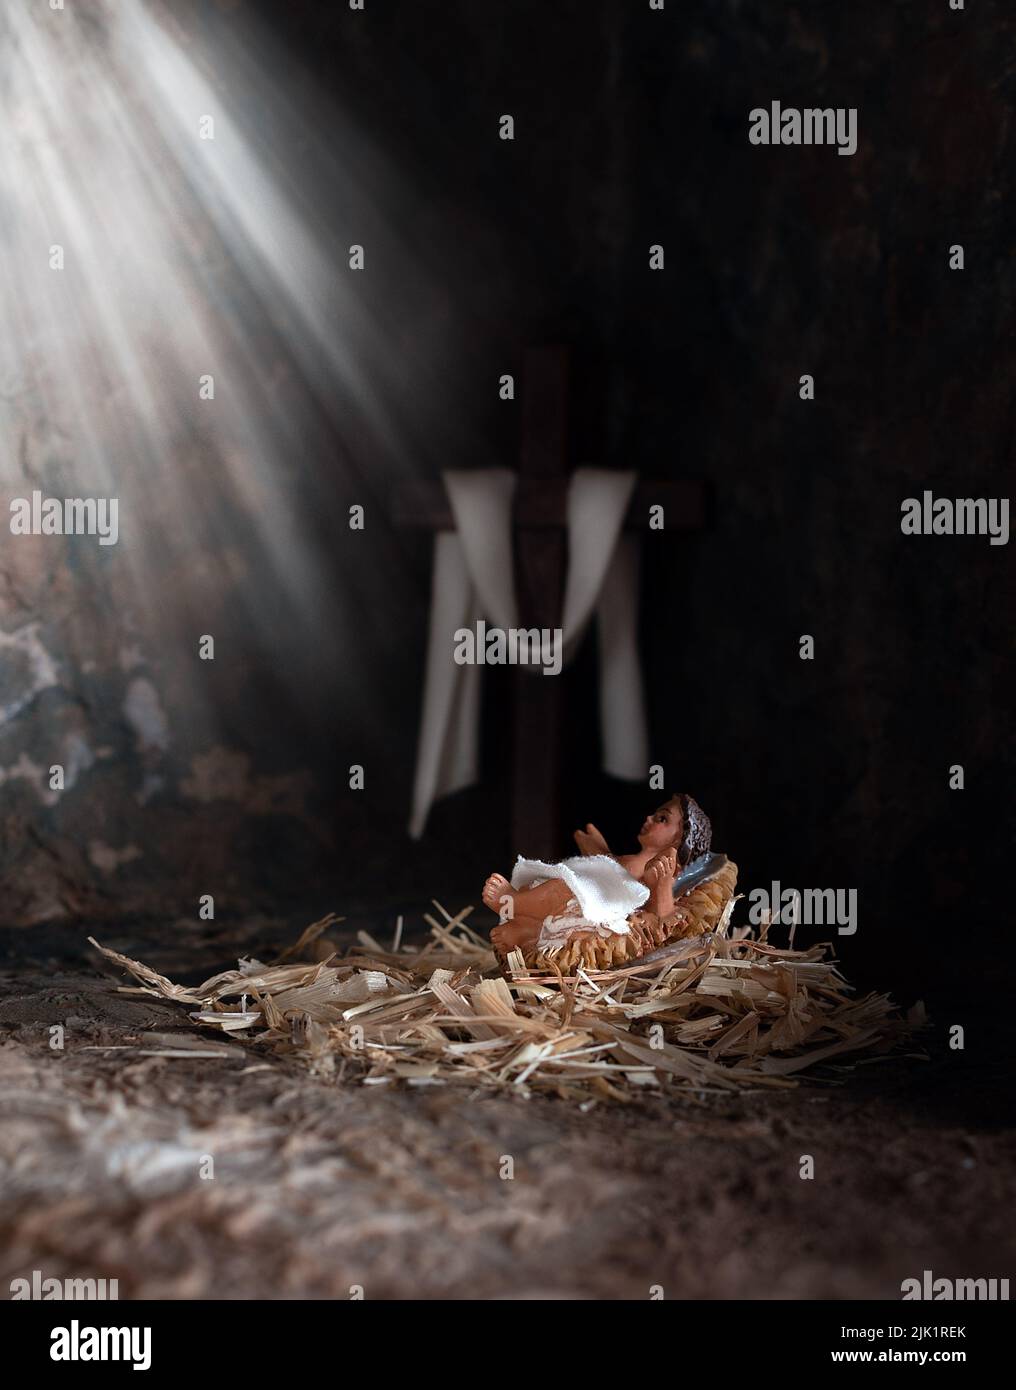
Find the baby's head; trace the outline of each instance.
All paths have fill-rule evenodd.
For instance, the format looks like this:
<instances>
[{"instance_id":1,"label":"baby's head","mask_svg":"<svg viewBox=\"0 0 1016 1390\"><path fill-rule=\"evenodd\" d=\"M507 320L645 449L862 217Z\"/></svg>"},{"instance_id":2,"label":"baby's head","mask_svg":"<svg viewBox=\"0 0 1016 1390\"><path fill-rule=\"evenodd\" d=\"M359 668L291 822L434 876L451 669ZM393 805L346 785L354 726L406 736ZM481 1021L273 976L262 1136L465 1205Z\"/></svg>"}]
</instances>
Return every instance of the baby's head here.
<instances>
[{"instance_id":1,"label":"baby's head","mask_svg":"<svg viewBox=\"0 0 1016 1390\"><path fill-rule=\"evenodd\" d=\"M711 823L696 801L689 794L676 794L646 818L638 838L643 848L651 848L657 852L676 846L678 850L678 861L681 868L699 856L709 852L711 847Z\"/></svg>"}]
</instances>

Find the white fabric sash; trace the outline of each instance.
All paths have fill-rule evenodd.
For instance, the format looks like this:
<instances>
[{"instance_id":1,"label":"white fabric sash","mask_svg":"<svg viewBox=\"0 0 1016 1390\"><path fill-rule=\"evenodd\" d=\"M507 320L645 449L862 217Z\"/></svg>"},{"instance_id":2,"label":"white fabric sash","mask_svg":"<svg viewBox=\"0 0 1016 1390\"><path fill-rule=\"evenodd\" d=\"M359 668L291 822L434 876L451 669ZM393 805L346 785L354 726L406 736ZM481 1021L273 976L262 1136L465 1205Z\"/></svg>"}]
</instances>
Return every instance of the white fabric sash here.
<instances>
[{"instance_id":1,"label":"white fabric sash","mask_svg":"<svg viewBox=\"0 0 1016 1390\"><path fill-rule=\"evenodd\" d=\"M512 508L518 474L504 468L443 472L456 529L436 536L426 670L409 833L414 840L422 835L433 802L478 780L480 667L454 663L455 630L473 629L481 617L504 629L519 627L514 580ZM567 505L568 564L562 620L564 661L572 657L595 610L599 626L599 690L603 769L612 776L639 781L648 775L648 745L643 688L637 648L639 552L636 539L620 535L636 474L581 468L571 476Z\"/></svg>"}]
</instances>

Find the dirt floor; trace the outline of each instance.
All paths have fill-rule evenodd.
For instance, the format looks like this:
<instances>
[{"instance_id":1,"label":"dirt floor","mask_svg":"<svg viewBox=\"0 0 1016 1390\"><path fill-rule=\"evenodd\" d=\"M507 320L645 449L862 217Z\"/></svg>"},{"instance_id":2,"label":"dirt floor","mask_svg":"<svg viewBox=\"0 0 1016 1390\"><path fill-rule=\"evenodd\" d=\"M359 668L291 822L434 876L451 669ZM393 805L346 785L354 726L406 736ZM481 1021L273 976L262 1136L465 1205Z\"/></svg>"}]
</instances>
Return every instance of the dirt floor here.
<instances>
[{"instance_id":1,"label":"dirt floor","mask_svg":"<svg viewBox=\"0 0 1016 1390\"><path fill-rule=\"evenodd\" d=\"M121 1298L346 1297L359 1285L367 1298L648 1298L656 1285L667 1298L899 1298L901 1281L926 1269L954 1277L1011 1276L1016 1243L1011 1215L1016 1197L1016 1142L995 1116L998 1095L1009 1083L1003 1062L964 1061L931 1037L931 1060L882 1062L837 1075L844 1083L702 1100L673 1088L627 1106L600 1104L584 1113L563 1103L432 1087L363 1086L352 1076L325 1083L298 1067L192 1028L182 1006L117 992L128 981L81 943L81 929L60 937L17 934L19 964L8 940L0 983L0 1295L16 1275L117 1277ZM177 979L201 979L282 929L263 922L198 946L182 924L171 944L106 932L103 942L138 956ZM145 1051L197 1046L212 1056L148 1056ZM814 1157L814 1179L799 1176L804 1154ZM63 1049L51 1047L53 1024L64 1027Z\"/></svg>"}]
</instances>

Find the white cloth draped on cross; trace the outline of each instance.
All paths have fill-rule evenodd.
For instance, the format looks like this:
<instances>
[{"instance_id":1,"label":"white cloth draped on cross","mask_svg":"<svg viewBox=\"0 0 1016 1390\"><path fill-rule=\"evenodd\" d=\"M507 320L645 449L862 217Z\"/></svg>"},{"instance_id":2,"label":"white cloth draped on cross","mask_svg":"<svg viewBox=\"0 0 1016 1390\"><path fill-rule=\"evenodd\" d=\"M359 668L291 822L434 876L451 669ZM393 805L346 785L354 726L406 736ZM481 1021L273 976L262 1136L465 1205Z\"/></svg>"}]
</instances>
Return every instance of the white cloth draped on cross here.
<instances>
[{"instance_id":1,"label":"white cloth draped on cross","mask_svg":"<svg viewBox=\"0 0 1016 1390\"><path fill-rule=\"evenodd\" d=\"M442 476L456 527L435 537L431 608L423 702L409 833L414 840L422 835L433 801L478 781L481 671L479 665L455 663L456 630L474 629L482 618L507 631L520 627L514 580L512 513L517 476L511 469L447 470ZM561 624L565 664L572 658L595 610L599 630L599 699L603 770L620 779L641 780L647 776L648 744L643 686L637 648L639 551L636 539L622 535L622 525L636 479L636 473L581 468L570 476L567 509L568 565ZM556 679L536 674L528 678Z\"/></svg>"}]
</instances>

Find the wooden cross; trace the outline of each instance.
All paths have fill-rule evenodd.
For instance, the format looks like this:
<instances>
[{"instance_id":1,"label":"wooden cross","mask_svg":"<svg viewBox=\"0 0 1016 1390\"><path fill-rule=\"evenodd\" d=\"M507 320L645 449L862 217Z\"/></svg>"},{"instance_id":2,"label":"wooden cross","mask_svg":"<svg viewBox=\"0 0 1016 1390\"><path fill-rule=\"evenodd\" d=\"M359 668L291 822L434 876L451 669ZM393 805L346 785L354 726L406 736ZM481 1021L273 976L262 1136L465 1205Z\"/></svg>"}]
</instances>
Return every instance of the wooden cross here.
<instances>
[{"instance_id":1,"label":"wooden cross","mask_svg":"<svg viewBox=\"0 0 1016 1390\"><path fill-rule=\"evenodd\" d=\"M515 500L517 596L522 627L554 628L560 625L566 564L567 442L568 349L555 345L529 349L524 365L521 456ZM564 718L563 684L560 677L543 677L521 668L514 671L513 749L539 749L538 756L525 759L516 754L513 764L512 811L512 850L532 857L549 859L561 856L560 791L562 782L561 747ZM638 478L625 521L626 529L648 529L651 505L664 505L666 531L699 529L705 524L706 498L704 483L690 479L665 481ZM403 484L395 493L394 521L398 525L432 532L455 529L452 513L442 483L427 480Z\"/></svg>"}]
</instances>

